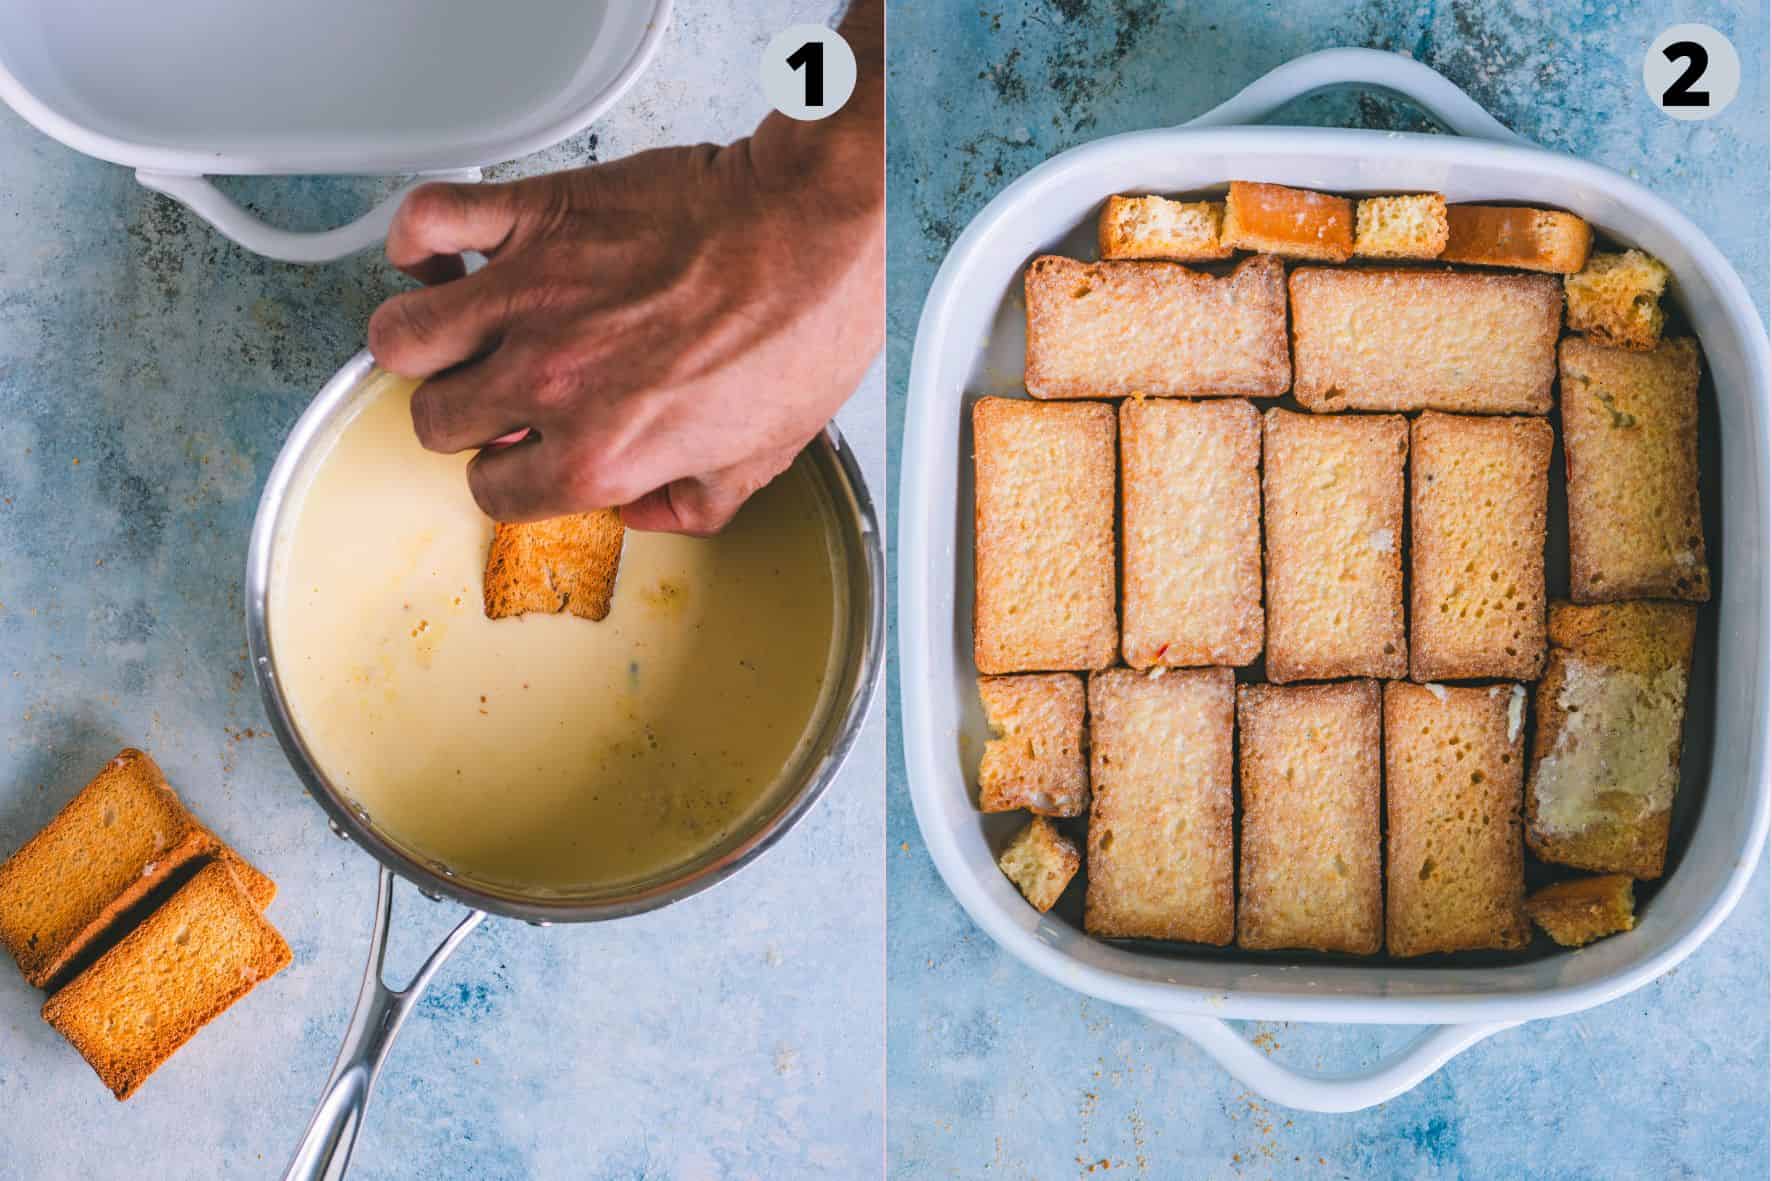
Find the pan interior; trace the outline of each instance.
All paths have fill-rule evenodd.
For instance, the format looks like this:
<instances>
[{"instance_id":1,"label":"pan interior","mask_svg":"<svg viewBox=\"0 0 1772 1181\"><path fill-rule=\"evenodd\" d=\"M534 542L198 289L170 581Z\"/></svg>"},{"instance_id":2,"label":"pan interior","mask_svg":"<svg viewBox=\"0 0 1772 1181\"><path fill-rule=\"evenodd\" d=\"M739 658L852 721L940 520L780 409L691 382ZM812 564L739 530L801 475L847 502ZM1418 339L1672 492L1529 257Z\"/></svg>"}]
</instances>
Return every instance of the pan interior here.
<instances>
[{"instance_id":1,"label":"pan interior","mask_svg":"<svg viewBox=\"0 0 1772 1181\"><path fill-rule=\"evenodd\" d=\"M329 793L407 859L462 886L504 898L547 903L597 903L636 897L694 876L740 852L802 793L828 740L853 660L842 641L850 598L836 513L817 459L809 452L754 498L719 537L707 540L628 532L610 614L599 622L562 612L489 621L482 610L482 574L494 526L474 506L464 477L468 457L427 454L412 435L408 406L415 384L376 371L345 399L307 447L278 513L266 605L270 651L295 742Z\"/></svg>"}]
</instances>

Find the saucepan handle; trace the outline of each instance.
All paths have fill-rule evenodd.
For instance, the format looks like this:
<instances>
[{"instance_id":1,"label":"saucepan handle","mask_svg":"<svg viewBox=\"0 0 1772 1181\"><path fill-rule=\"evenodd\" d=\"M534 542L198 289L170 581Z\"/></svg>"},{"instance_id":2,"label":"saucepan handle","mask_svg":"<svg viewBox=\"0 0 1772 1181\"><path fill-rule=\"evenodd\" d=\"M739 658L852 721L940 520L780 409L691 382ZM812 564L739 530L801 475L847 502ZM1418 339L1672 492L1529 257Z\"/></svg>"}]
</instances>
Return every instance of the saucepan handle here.
<instances>
[{"instance_id":1,"label":"saucepan handle","mask_svg":"<svg viewBox=\"0 0 1772 1181\"><path fill-rule=\"evenodd\" d=\"M1224 103L1185 124L1189 127L1253 125L1289 102L1325 90L1348 87L1385 91L1408 99L1449 130L1468 137L1520 144L1528 142L1505 126L1466 93L1434 69L1401 54L1361 48L1340 48L1319 51L1296 58L1257 79Z\"/></svg>"},{"instance_id":2,"label":"saucepan handle","mask_svg":"<svg viewBox=\"0 0 1772 1181\"><path fill-rule=\"evenodd\" d=\"M471 910L436 948L407 985L399 991L386 987L383 972L390 922L394 877L386 867L382 867L368 962L353 1015L340 1052L313 1117L285 1174L284 1181L341 1181L347 1172L370 1095L399 1031L436 972L458 945L487 917L483 911Z\"/></svg>"},{"instance_id":3,"label":"saucepan handle","mask_svg":"<svg viewBox=\"0 0 1772 1181\"><path fill-rule=\"evenodd\" d=\"M1292 1069L1272 1059L1223 1020L1205 1016L1147 1011L1146 1016L1187 1036L1235 1078L1270 1101L1295 1109L1317 1112L1353 1112L1384 1102L1415 1087L1456 1055L1485 1038L1520 1024L1516 1021L1498 1021L1431 1027L1407 1046L1366 1069L1338 1075Z\"/></svg>"},{"instance_id":4,"label":"saucepan handle","mask_svg":"<svg viewBox=\"0 0 1772 1181\"><path fill-rule=\"evenodd\" d=\"M386 236L398 206L406 195L421 184L438 180L473 182L482 179L478 168L423 175L394 192L358 219L334 229L312 232L288 231L269 225L228 197L207 176L138 169L135 176L143 186L178 200L228 239L260 255L280 261L296 263L322 263L334 261L374 246Z\"/></svg>"}]
</instances>

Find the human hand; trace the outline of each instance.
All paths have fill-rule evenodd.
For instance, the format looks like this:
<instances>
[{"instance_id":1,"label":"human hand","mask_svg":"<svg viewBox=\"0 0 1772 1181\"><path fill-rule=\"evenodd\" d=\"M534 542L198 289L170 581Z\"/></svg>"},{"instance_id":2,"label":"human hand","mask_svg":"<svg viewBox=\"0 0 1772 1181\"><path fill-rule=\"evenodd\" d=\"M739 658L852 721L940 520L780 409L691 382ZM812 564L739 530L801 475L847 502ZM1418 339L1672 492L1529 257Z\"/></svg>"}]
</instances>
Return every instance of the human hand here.
<instances>
[{"instance_id":1,"label":"human hand","mask_svg":"<svg viewBox=\"0 0 1772 1181\"><path fill-rule=\"evenodd\" d=\"M480 451L469 465L469 486L482 509L496 519L517 522L618 505L631 527L705 534L722 528L748 496L784 469L858 384L883 337L883 167L877 98L858 87L845 125L797 124L775 115L738 144L664 149L569 172L498 185L428 185L413 192L397 214L386 244L391 263L431 286L392 297L373 314L368 341L378 363L393 372L428 379L412 399L413 424L423 446L441 452ZM459 253L473 249L488 256L485 267L465 275ZM524 430L521 442L488 446Z\"/></svg>"}]
</instances>

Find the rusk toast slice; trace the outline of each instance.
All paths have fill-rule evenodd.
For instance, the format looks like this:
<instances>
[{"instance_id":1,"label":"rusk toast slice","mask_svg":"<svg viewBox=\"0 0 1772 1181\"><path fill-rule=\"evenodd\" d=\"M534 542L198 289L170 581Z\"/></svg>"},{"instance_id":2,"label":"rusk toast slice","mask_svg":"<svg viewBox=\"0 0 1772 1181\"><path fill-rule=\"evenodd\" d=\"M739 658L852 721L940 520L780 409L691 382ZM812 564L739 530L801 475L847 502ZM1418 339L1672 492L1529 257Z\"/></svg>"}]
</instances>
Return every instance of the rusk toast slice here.
<instances>
[{"instance_id":1,"label":"rusk toast slice","mask_svg":"<svg viewBox=\"0 0 1772 1181\"><path fill-rule=\"evenodd\" d=\"M1336 195L1266 183L1232 181L1227 192L1222 240L1227 246L1295 258L1335 262L1346 261L1354 252L1354 212L1351 200Z\"/></svg>"},{"instance_id":2,"label":"rusk toast slice","mask_svg":"<svg viewBox=\"0 0 1772 1181\"><path fill-rule=\"evenodd\" d=\"M483 587L484 613L490 620L528 613L558 613L566 611L583 618L602 621L610 612L626 529L617 509L606 509L531 523L497 524L488 557Z\"/></svg>"},{"instance_id":3,"label":"rusk toast slice","mask_svg":"<svg viewBox=\"0 0 1772 1181\"><path fill-rule=\"evenodd\" d=\"M1180 262L1219 260L1232 256L1232 248L1219 242L1224 210L1222 202L1179 202L1159 196L1113 196L1107 199L1098 223L1098 246L1102 260L1164 260Z\"/></svg>"},{"instance_id":4,"label":"rusk toast slice","mask_svg":"<svg viewBox=\"0 0 1772 1181\"><path fill-rule=\"evenodd\" d=\"M1447 262L1513 268L1554 273L1572 273L1580 271L1587 261L1592 239L1591 227L1581 218L1563 211L1516 207L1464 204L1447 207L1449 237L1441 257Z\"/></svg>"}]
</instances>

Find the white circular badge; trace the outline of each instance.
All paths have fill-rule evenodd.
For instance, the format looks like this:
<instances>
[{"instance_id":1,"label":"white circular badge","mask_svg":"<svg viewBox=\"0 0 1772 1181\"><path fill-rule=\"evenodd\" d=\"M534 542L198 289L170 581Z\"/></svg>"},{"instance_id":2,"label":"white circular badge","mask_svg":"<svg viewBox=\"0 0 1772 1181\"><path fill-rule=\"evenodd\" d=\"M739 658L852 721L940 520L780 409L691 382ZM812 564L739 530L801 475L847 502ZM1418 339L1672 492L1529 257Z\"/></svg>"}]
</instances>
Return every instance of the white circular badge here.
<instances>
[{"instance_id":1,"label":"white circular badge","mask_svg":"<svg viewBox=\"0 0 1772 1181\"><path fill-rule=\"evenodd\" d=\"M858 73L854 52L842 36L831 28L805 23L785 28L770 41L761 59L760 80L766 98L774 109L796 120L813 121L827 117L841 109L853 93Z\"/></svg>"},{"instance_id":2,"label":"white circular badge","mask_svg":"<svg viewBox=\"0 0 1772 1181\"><path fill-rule=\"evenodd\" d=\"M1680 120L1704 120L1719 114L1735 98L1740 86L1741 63L1733 44L1719 31L1705 24L1691 23L1669 27L1651 43L1644 61L1643 76L1648 93L1665 114Z\"/></svg>"}]
</instances>

